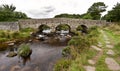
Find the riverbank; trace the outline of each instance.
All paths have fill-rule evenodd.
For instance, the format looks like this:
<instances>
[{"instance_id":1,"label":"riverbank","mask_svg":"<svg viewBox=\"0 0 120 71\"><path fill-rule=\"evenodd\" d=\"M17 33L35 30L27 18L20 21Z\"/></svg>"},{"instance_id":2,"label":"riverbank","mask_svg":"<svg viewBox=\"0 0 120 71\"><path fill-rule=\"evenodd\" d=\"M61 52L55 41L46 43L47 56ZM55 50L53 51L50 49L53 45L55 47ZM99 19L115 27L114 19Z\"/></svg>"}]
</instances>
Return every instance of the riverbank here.
<instances>
[{"instance_id":1,"label":"riverbank","mask_svg":"<svg viewBox=\"0 0 120 71\"><path fill-rule=\"evenodd\" d=\"M65 57L57 63L54 69L54 71L119 71L120 69L120 61L119 57L120 58L119 54L120 48L119 50L120 44L120 34L119 36L120 26L118 25L110 25L108 26L108 25L100 28L98 28L99 33L100 32L99 36L97 36L98 41L97 44L94 44L90 45L89 49L86 49L80 53L75 53L79 50L76 51L75 49L79 47L73 47L69 48L72 50L72 55L73 55L76 57L71 59L70 55L69 57ZM64 50L68 52L68 48L67 50ZM77 41L76 43L73 44L77 44ZM89 41L88 38L87 41ZM82 41L83 42L85 43L86 42ZM80 44L81 42L78 42ZM69 53L71 53L70 51ZM95 35L94 36L95 38Z\"/></svg>"}]
</instances>

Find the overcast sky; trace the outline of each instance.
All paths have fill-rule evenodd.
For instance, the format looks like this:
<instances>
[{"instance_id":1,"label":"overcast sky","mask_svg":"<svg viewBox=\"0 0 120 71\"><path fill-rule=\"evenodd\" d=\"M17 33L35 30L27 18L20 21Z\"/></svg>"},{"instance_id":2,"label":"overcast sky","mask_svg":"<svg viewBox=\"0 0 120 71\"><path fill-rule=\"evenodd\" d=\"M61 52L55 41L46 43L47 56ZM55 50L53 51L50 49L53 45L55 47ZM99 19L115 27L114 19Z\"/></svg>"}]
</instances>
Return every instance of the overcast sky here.
<instances>
[{"instance_id":1,"label":"overcast sky","mask_svg":"<svg viewBox=\"0 0 120 71\"><path fill-rule=\"evenodd\" d=\"M117 2L120 2L120 0L0 0L0 5L5 4L14 4L12 5L16 6L16 11L20 11L26 13L29 17L36 18L51 18L58 14L64 13L75 14L81 14L87 12L88 8L95 2L103 2L108 6L107 10L111 10L114 5L116 5Z\"/></svg>"}]
</instances>

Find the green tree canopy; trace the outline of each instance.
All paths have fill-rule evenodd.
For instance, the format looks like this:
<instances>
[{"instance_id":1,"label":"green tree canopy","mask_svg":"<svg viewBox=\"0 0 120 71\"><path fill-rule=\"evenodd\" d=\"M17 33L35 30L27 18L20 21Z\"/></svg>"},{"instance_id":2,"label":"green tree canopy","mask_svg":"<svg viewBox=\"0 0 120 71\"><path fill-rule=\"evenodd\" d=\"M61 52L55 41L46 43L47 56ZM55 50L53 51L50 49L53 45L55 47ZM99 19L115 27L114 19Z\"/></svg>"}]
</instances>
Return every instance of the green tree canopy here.
<instances>
[{"instance_id":1,"label":"green tree canopy","mask_svg":"<svg viewBox=\"0 0 120 71\"><path fill-rule=\"evenodd\" d=\"M111 9L113 10L108 11L108 13L102 18L108 21L116 22L120 22L120 3L118 3Z\"/></svg>"},{"instance_id":2,"label":"green tree canopy","mask_svg":"<svg viewBox=\"0 0 120 71\"><path fill-rule=\"evenodd\" d=\"M82 17L78 14L68 14L64 13L66 14L60 14L55 16L55 18L78 18Z\"/></svg>"},{"instance_id":3,"label":"green tree canopy","mask_svg":"<svg viewBox=\"0 0 120 71\"><path fill-rule=\"evenodd\" d=\"M105 2L96 2L98 3L94 3L88 10L87 13L89 13L92 17L93 20L97 20L100 19L101 15L102 12L106 11L107 6L103 3Z\"/></svg>"},{"instance_id":4,"label":"green tree canopy","mask_svg":"<svg viewBox=\"0 0 120 71\"><path fill-rule=\"evenodd\" d=\"M24 13L15 11L16 7L12 5L2 4L4 5L0 6L0 21L17 21L19 19L27 19L28 18L26 14Z\"/></svg>"}]
</instances>

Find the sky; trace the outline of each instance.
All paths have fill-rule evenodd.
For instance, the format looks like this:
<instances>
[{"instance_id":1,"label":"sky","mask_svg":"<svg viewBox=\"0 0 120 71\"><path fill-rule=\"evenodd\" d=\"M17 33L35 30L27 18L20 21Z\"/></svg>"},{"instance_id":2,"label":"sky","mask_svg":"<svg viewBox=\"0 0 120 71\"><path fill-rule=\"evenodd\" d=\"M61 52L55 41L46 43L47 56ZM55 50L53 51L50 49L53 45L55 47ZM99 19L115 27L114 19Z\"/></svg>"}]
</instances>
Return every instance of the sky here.
<instances>
[{"instance_id":1,"label":"sky","mask_svg":"<svg viewBox=\"0 0 120 71\"><path fill-rule=\"evenodd\" d=\"M13 4L16 8L16 11L20 11L25 13L29 16L27 17L36 18L52 18L56 15L63 13L74 14L81 14L86 13L88 9L93 3L98 2L103 2L108 6L107 11L111 10L113 6L117 4L117 2L120 2L120 0L0 0L0 5L5 4L9 4L9 5ZM103 12L103 15L107 13L106 11L104 14Z\"/></svg>"}]
</instances>

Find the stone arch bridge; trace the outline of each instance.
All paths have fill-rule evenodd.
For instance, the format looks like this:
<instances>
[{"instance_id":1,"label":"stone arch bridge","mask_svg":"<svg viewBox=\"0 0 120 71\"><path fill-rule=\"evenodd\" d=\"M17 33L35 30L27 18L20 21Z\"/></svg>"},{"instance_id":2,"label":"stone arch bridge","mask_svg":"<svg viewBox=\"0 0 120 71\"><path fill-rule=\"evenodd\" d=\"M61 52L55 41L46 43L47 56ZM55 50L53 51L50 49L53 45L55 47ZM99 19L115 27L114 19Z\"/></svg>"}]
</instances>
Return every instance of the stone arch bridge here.
<instances>
[{"instance_id":1,"label":"stone arch bridge","mask_svg":"<svg viewBox=\"0 0 120 71\"><path fill-rule=\"evenodd\" d=\"M23 20L19 20L18 22L21 28L27 28L28 27L35 28L35 29L39 27L40 25L45 24L49 26L49 28L50 26L52 30L55 30L56 27L61 24L68 24L70 26L71 30L75 30L79 25L84 25L88 27L95 26L100 26L106 24L106 21L96 20L89 20L77 19L63 18L51 18L49 19L33 19Z\"/></svg>"},{"instance_id":2,"label":"stone arch bridge","mask_svg":"<svg viewBox=\"0 0 120 71\"><path fill-rule=\"evenodd\" d=\"M19 31L20 28L26 28L30 27L36 29L41 25L44 24L49 25L47 26L51 27L52 30L55 30L56 26L60 25L61 24L68 24L70 26L71 30L77 29L76 28L80 25L84 25L88 27L95 26L99 26L104 25L108 22L104 21L98 20L88 20L78 19L64 18L49 18L47 19L34 19L20 20L16 22L0 22L0 30L8 30Z\"/></svg>"}]
</instances>

